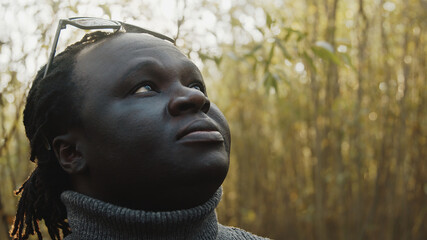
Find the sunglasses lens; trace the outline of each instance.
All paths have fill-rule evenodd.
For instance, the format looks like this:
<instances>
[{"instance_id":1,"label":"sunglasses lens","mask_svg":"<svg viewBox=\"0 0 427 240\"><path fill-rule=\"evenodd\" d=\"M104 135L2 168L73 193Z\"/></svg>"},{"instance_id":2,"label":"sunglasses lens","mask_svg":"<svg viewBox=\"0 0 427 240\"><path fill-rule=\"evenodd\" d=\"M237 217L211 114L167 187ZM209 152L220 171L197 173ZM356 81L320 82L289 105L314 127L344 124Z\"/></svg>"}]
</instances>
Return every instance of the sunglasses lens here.
<instances>
[{"instance_id":1,"label":"sunglasses lens","mask_svg":"<svg viewBox=\"0 0 427 240\"><path fill-rule=\"evenodd\" d=\"M93 18L81 18L79 19L73 19L73 22L85 27L91 27L108 26L119 26L121 25L117 22L105 19Z\"/></svg>"}]
</instances>

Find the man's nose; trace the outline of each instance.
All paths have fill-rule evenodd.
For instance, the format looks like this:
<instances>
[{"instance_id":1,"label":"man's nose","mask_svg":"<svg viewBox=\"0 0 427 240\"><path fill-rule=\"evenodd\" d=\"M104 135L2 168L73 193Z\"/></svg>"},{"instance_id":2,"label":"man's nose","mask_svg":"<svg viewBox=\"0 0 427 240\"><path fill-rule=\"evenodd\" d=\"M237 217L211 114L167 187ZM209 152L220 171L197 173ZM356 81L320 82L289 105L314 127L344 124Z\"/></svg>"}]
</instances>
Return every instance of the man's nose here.
<instances>
[{"instance_id":1,"label":"man's nose","mask_svg":"<svg viewBox=\"0 0 427 240\"><path fill-rule=\"evenodd\" d=\"M206 95L202 92L198 90L184 86L180 86L174 91L170 100L168 106L169 113L173 116L178 116L184 114L192 113L196 113L200 111L206 113L210 110L210 102Z\"/></svg>"}]
</instances>

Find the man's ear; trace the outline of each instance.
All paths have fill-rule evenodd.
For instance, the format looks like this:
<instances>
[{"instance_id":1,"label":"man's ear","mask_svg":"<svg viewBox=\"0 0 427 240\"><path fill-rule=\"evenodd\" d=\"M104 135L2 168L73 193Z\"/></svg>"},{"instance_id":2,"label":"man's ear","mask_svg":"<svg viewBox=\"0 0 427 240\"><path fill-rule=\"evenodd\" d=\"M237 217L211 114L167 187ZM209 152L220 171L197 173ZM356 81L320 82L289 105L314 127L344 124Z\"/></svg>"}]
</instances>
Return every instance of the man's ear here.
<instances>
[{"instance_id":1,"label":"man's ear","mask_svg":"<svg viewBox=\"0 0 427 240\"><path fill-rule=\"evenodd\" d=\"M53 140L53 149L61 167L65 171L70 174L77 174L81 173L85 170L87 166L86 161L82 153L79 149L78 137L74 134L69 132L69 133L57 136Z\"/></svg>"}]
</instances>

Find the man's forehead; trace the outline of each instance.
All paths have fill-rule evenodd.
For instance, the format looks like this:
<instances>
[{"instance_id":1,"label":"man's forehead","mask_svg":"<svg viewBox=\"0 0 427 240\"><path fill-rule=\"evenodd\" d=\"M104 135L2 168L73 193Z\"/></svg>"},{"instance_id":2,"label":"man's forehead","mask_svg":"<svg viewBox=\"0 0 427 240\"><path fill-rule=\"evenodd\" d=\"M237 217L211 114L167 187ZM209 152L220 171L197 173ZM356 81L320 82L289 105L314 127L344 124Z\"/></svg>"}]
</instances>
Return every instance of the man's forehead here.
<instances>
[{"instance_id":1,"label":"man's forehead","mask_svg":"<svg viewBox=\"0 0 427 240\"><path fill-rule=\"evenodd\" d=\"M139 65L146 65L147 62L154 63L159 67L166 71L170 71L170 74L185 70L193 72L198 75L201 75L197 67L182 53L173 45L163 40L144 34L125 33L106 39L106 40L88 47L83 50L77 55L74 70L74 74L82 85L105 84L109 81L111 84L119 82L135 68Z\"/></svg>"},{"instance_id":2,"label":"man's forehead","mask_svg":"<svg viewBox=\"0 0 427 240\"><path fill-rule=\"evenodd\" d=\"M94 78L106 77L105 74L109 74L109 78L113 77L116 75L123 75L132 65L145 58L150 57L160 60L162 63L181 62L189 61L187 57L174 46L168 42L145 34L131 33L124 33L112 37L88 47L82 50L77 56L74 71L77 77L85 79L89 77Z\"/></svg>"},{"instance_id":3,"label":"man's forehead","mask_svg":"<svg viewBox=\"0 0 427 240\"><path fill-rule=\"evenodd\" d=\"M170 43L160 39L147 34L137 33L122 33L115 36L111 37L99 42L92 45L82 50L77 56L77 60L81 60L84 58L99 57L98 54L101 53L105 53L102 55L114 54L116 55L121 52L133 51L137 49L141 50L146 49L154 50L157 49L165 49L181 53L177 48Z\"/></svg>"}]
</instances>

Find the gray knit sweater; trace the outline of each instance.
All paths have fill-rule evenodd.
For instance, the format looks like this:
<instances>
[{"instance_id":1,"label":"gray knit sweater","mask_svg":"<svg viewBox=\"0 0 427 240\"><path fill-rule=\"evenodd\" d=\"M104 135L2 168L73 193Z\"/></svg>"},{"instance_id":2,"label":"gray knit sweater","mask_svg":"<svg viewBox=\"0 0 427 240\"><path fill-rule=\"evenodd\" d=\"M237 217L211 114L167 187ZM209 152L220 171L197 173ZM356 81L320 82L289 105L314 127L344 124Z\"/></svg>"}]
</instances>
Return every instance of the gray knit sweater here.
<instances>
[{"instance_id":1,"label":"gray knit sweater","mask_svg":"<svg viewBox=\"0 0 427 240\"><path fill-rule=\"evenodd\" d=\"M195 239L214 240L233 239L237 240L244 239L252 239L256 240L265 238L259 237L240 229L221 225L217 221L215 210L220 200L222 191L220 187L211 199L201 205L190 209L165 212L149 212L125 208L114 205L71 191L66 191L61 194L61 198L67 209L68 219L72 232L64 240L93 240L97 239L102 240L116 240L121 239L125 240L146 239Z\"/></svg>"}]
</instances>

